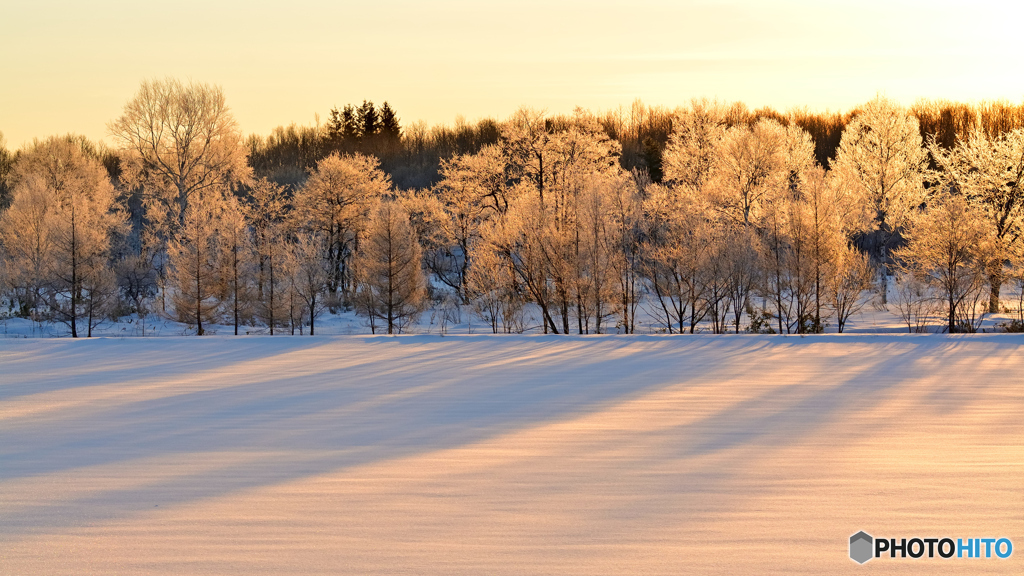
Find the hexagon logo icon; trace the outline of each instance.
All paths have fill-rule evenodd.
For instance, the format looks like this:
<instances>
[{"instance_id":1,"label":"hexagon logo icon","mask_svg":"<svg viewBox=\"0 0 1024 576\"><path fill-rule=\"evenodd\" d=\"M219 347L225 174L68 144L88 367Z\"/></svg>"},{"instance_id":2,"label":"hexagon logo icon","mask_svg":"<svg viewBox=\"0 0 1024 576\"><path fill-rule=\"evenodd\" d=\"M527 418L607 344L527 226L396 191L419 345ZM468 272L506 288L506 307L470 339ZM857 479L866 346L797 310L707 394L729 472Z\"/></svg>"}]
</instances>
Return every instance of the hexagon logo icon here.
<instances>
[{"instance_id":1,"label":"hexagon logo icon","mask_svg":"<svg viewBox=\"0 0 1024 576\"><path fill-rule=\"evenodd\" d=\"M850 537L849 546L849 554L851 559L862 565L873 557L873 537L863 531L860 531Z\"/></svg>"}]
</instances>

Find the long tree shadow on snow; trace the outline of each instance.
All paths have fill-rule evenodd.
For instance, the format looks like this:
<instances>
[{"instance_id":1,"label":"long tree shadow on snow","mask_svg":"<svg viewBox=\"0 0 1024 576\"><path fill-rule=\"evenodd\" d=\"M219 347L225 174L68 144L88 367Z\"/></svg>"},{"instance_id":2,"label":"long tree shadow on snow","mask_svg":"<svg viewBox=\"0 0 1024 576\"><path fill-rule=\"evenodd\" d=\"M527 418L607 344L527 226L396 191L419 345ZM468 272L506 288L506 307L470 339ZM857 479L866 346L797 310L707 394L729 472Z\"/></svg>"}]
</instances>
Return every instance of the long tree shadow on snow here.
<instances>
[{"instance_id":1,"label":"long tree shadow on snow","mask_svg":"<svg viewBox=\"0 0 1024 576\"><path fill-rule=\"evenodd\" d=\"M319 340L329 349L344 355L349 342L362 353L383 353L388 361L370 359L339 369L306 368L304 376L275 378L253 384L226 381L223 386L155 399L123 403L82 415L64 414L56 431L32 424L9 427L0 422L0 483L49 474L73 474L96 466L128 464L137 459L167 457L188 462L191 455L248 452L266 456L175 476L147 479L129 488L105 490L66 502L16 507L5 511L0 533L8 535L74 525L227 494L351 467L460 446L541 424L587 414L663 388L713 380L721 372L734 379L745 361L755 370L757 355L785 355L787 346L799 353L804 342L764 338L707 339L697 338L446 338L420 337L391 339L353 338ZM808 393L793 386L780 386L673 431L681 442L662 457L687 458L743 446L784 447L828 428L831 421L881 401L921 357L937 353L933 342L911 341L909 347L884 346L847 381ZM204 347L202 366L212 369L238 352L237 344L212 338ZM87 357L76 386L105 383L124 376L124 368L113 362L108 370L90 370ZM254 362L309 347L308 341L282 347L275 342L244 362ZM168 366L164 379L190 375L179 366ZM707 477L721 476L723 471L703 470ZM949 341L943 345L955 351L962 345Z\"/></svg>"}]
</instances>

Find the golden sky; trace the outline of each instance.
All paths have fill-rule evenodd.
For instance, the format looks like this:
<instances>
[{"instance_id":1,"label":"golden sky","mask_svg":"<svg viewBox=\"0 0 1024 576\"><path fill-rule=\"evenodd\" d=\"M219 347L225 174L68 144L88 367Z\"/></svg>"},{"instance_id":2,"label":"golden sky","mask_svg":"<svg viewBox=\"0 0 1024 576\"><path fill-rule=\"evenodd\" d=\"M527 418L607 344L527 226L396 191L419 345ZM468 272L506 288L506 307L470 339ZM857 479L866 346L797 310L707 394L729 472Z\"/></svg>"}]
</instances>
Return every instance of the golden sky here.
<instances>
[{"instance_id":1,"label":"golden sky","mask_svg":"<svg viewBox=\"0 0 1024 576\"><path fill-rule=\"evenodd\" d=\"M522 105L566 113L578 105L598 110L627 106L635 99L671 108L701 96L743 101L752 107L847 109L881 92L908 105L921 97L968 100L1024 98L1024 50L1017 39L1024 8L992 0L969 2L899 0L750 2L562 0L439 1L379 0L375 2L181 0L173 2L36 0L0 6L0 128L12 149L34 138L73 131L98 140L106 137L106 123L117 115L143 79L171 76L221 85L244 133L265 133L282 123L312 124L318 112L323 120L333 105L389 100L405 124L417 120L450 124L458 114L470 119L506 116Z\"/></svg>"}]
</instances>

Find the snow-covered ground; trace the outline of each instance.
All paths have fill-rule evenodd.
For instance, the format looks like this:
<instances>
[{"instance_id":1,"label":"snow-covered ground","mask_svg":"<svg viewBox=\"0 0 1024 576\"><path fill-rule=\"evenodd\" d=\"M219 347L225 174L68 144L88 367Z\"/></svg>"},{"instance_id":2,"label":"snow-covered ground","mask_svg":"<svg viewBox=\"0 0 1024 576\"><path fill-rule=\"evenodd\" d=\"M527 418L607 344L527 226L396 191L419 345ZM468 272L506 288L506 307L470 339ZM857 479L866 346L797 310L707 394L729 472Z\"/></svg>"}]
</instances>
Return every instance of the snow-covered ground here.
<instances>
[{"instance_id":1,"label":"snow-covered ground","mask_svg":"<svg viewBox=\"0 0 1024 576\"><path fill-rule=\"evenodd\" d=\"M466 305L445 312L440 305L425 312L404 331L411 334L471 335L492 333L490 325L474 313L472 306ZM169 314L154 311L141 320L137 315L126 316L116 321L104 321L94 331L94 336L137 337L159 337L194 335L196 327L171 320ZM888 307L872 305L873 296L866 293L861 308L848 320L844 333L908 333L908 326L898 313L895 291L891 290ZM53 322L39 323L27 319L0 315L0 338L68 337L71 331L67 325ZM352 311L340 311L336 314L325 312L316 319L315 332L319 335L358 335L371 333L367 320ZM1001 325L1019 317L1016 311L1020 305L1017 291L1004 289L1002 301L1005 312L984 315L978 332L1003 332ZM637 313L637 334L661 334L666 332L662 314L648 297L640 306ZM522 332L528 334L542 334L539 308L532 304L525 307ZM946 320L940 309L936 315L929 316L923 328L927 332L945 332ZM265 325L244 325L239 328L239 335L265 335L270 333ZM233 325L205 325L207 333L213 335L234 335ZM830 317L825 320L825 333L837 333L836 319ZM294 335L308 335L308 319L294 327ZM712 331L710 318L698 324L698 332L707 333ZM291 335L293 329L281 327L275 331L275 335ZM741 321L741 332L746 332L751 320L745 315ZM613 317L611 326L605 323L604 332L616 332ZM575 330L576 320L572 318L571 325ZM81 334L85 335L85 328L80 327Z\"/></svg>"},{"instance_id":2,"label":"snow-covered ground","mask_svg":"<svg viewBox=\"0 0 1024 576\"><path fill-rule=\"evenodd\" d=\"M0 574L831 574L887 571L911 574L1024 574L1024 339L1003 335L655 336L371 336L52 339L0 339ZM861 529L877 536L1010 537L1018 548L1009 560L875 560L860 567L847 558L848 537Z\"/></svg>"}]
</instances>

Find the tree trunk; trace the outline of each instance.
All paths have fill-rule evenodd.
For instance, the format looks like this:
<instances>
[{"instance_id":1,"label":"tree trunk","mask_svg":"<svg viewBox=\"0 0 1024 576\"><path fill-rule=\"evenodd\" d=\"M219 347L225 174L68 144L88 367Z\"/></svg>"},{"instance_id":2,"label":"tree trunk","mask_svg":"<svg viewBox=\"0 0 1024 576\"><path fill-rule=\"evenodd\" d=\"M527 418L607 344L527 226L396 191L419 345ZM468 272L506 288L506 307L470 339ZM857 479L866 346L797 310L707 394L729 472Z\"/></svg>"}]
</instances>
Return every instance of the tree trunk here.
<instances>
[{"instance_id":1,"label":"tree trunk","mask_svg":"<svg viewBox=\"0 0 1024 576\"><path fill-rule=\"evenodd\" d=\"M776 263L776 288L775 293L776 299L778 328L780 336L783 333L782 308L782 297L781 276L779 272L779 268L780 264ZM788 329L788 318L787 320L787 331Z\"/></svg>"},{"instance_id":2,"label":"tree trunk","mask_svg":"<svg viewBox=\"0 0 1024 576\"><path fill-rule=\"evenodd\" d=\"M273 256L272 254L268 260L268 281L269 303L269 325L270 335L274 336L274 330L275 320L274 316L275 310L275 300L274 296L275 292L274 283L274 265Z\"/></svg>"},{"instance_id":3,"label":"tree trunk","mask_svg":"<svg viewBox=\"0 0 1024 576\"><path fill-rule=\"evenodd\" d=\"M951 293L949 297L948 324L948 333L952 334L956 331L955 322L955 302Z\"/></svg>"},{"instance_id":4,"label":"tree trunk","mask_svg":"<svg viewBox=\"0 0 1024 576\"><path fill-rule=\"evenodd\" d=\"M569 305L567 295L563 293L561 298L562 302L561 309L563 325L563 333L568 335L569 331Z\"/></svg>"},{"instance_id":5,"label":"tree trunk","mask_svg":"<svg viewBox=\"0 0 1024 576\"><path fill-rule=\"evenodd\" d=\"M584 307L582 301L582 297L577 290L577 305L578 315L577 313L578 333L580 334L584 334L583 316L584 312Z\"/></svg>"},{"instance_id":6,"label":"tree trunk","mask_svg":"<svg viewBox=\"0 0 1024 576\"><path fill-rule=\"evenodd\" d=\"M316 297L314 295L310 301L310 311L309 309L310 317L310 334L311 336L315 335L315 313L314 315Z\"/></svg>"},{"instance_id":7,"label":"tree trunk","mask_svg":"<svg viewBox=\"0 0 1024 576\"><path fill-rule=\"evenodd\" d=\"M77 326L77 313L78 299L80 295L78 288L77 251L76 234L74 218L74 212L72 212L72 221L71 270L71 287L70 291L71 303L71 330L73 339L78 337Z\"/></svg>"},{"instance_id":8,"label":"tree trunk","mask_svg":"<svg viewBox=\"0 0 1024 576\"><path fill-rule=\"evenodd\" d=\"M821 256L819 252L815 258L815 329L820 330L824 333L824 328L821 321L821 300L820 296L821 288L821 278L822 274L820 268Z\"/></svg>"},{"instance_id":9,"label":"tree trunk","mask_svg":"<svg viewBox=\"0 0 1024 576\"><path fill-rule=\"evenodd\" d=\"M551 333L555 334L559 334L558 328L551 317L549 309L546 304L540 304L544 321L545 328L544 333L547 334L548 332L548 326L550 326Z\"/></svg>"},{"instance_id":10,"label":"tree trunk","mask_svg":"<svg viewBox=\"0 0 1024 576\"><path fill-rule=\"evenodd\" d=\"M234 295L233 299L234 335L238 336L239 320L239 312L238 297L239 293L238 284L238 264L237 247L236 245L233 255L233 263Z\"/></svg>"},{"instance_id":11,"label":"tree trunk","mask_svg":"<svg viewBox=\"0 0 1024 576\"><path fill-rule=\"evenodd\" d=\"M200 282L197 274L197 280L196 284L197 290L196 310L197 330L197 335L201 337L204 333L202 323L202 316L201 312L202 304L200 289Z\"/></svg>"},{"instance_id":12,"label":"tree trunk","mask_svg":"<svg viewBox=\"0 0 1024 576\"><path fill-rule=\"evenodd\" d=\"M998 313L1000 305L1000 293L1003 280L1002 266L1000 265L989 276L990 289L989 308L989 313Z\"/></svg>"}]
</instances>

